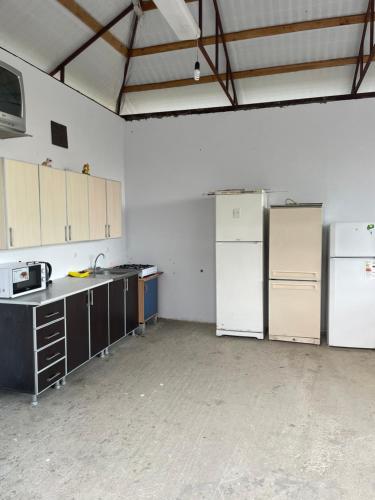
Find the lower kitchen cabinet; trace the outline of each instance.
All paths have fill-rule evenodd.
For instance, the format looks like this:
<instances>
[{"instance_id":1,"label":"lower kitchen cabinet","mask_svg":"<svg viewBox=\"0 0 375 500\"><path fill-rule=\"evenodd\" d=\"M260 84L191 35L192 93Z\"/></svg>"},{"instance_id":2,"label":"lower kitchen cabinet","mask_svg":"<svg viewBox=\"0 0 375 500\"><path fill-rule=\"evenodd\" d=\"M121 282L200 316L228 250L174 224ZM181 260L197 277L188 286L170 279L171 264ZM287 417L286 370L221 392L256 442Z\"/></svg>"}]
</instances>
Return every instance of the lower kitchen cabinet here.
<instances>
[{"instance_id":1,"label":"lower kitchen cabinet","mask_svg":"<svg viewBox=\"0 0 375 500\"><path fill-rule=\"evenodd\" d=\"M139 278L139 283L138 287L139 293L139 323L143 325L147 321L152 318L157 318L158 310L158 278L162 273L158 273L145 277Z\"/></svg>"},{"instance_id":2,"label":"lower kitchen cabinet","mask_svg":"<svg viewBox=\"0 0 375 500\"><path fill-rule=\"evenodd\" d=\"M110 344L111 344L117 341L121 338L125 336L125 284L124 279L118 279L109 284L109 326Z\"/></svg>"},{"instance_id":3,"label":"lower kitchen cabinet","mask_svg":"<svg viewBox=\"0 0 375 500\"><path fill-rule=\"evenodd\" d=\"M84 290L84 279L82 288L69 295L63 296L57 292L56 287L57 279L49 291L39 293L45 294L39 304L35 302L20 304L11 301L0 301L0 387L31 394L33 399L33 404L37 404L37 396L46 389L53 386L57 388L64 384L66 375L100 353L105 353L110 345L126 335L126 321L129 333L138 327L138 274L125 278L121 278ZM51 301L51 296L56 291L56 299Z\"/></svg>"},{"instance_id":4,"label":"lower kitchen cabinet","mask_svg":"<svg viewBox=\"0 0 375 500\"><path fill-rule=\"evenodd\" d=\"M89 335L88 301L88 296L89 292L85 291L68 297L66 299L66 328L67 350L67 371L70 372L85 362L90 358Z\"/></svg>"},{"instance_id":5,"label":"lower kitchen cabinet","mask_svg":"<svg viewBox=\"0 0 375 500\"><path fill-rule=\"evenodd\" d=\"M36 389L35 384L35 361L33 339L33 308L16 305L6 305L0 304L0 311L0 386L4 388L11 389L27 393L34 393Z\"/></svg>"},{"instance_id":6,"label":"lower kitchen cabinet","mask_svg":"<svg viewBox=\"0 0 375 500\"><path fill-rule=\"evenodd\" d=\"M105 350L109 346L108 323L108 285L103 285L89 290L90 316L90 334L91 356L93 356Z\"/></svg>"},{"instance_id":7,"label":"lower kitchen cabinet","mask_svg":"<svg viewBox=\"0 0 375 500\"><path fill-rule=\"evenodd\" d=\"M59 386L65 379L66 371L65 317L64 299L38 307L26 305L0 304L0 387L32 394L34 404L38 394L53 385Z\"/></svg>"},{"instance_id":8,"label":"lower kitchen cabinet","mask_svg":"<svg viewBox=\"0 0 375 500\"><path fill-rule=\"evenodd\" d=\"M134 275L125 279L126 287L126 333L128 334L132 332L139 326L138 315L138 275Z\"/></svg>"}]
</instances>

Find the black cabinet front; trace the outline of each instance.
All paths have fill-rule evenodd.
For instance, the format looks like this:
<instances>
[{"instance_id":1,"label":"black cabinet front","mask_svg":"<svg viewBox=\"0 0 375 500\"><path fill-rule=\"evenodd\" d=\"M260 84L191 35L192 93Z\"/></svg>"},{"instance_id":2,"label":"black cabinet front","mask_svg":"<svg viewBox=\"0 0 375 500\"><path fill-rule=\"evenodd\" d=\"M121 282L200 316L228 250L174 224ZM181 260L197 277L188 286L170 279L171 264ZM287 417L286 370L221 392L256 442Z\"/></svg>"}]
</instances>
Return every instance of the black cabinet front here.
<instances>
[{"instance_id":1,"label":"black cabinet front","mask_svg":"<svg viewBox=\"0 0 375 500\"><path fill-rule=\"evenodd\" d=\"M89 348L89 333L88 310L88 292L83 292L67 297L66 300L66 329L67 351L67 362L68 372L79 366L89 359L90 355Z\"/></svg>"},{"instance_id":2,"label":"black cabinet front","mask_svg":"<svg viewBox=\"0 0 375 500\"><path fill-rule=\"evenodd\" d=\"M139 324L138 319L138 275L130 277L126 279L127 284L126 301L126 330L127 334L128 334L137 328Z\"/></svg>"},{"instance_id":3,"label":"black cabinet front","mask_svg":"<svg viewBox=\"0 0 375 500\"><path fill-rule=\"evenodd\" d=\"M125 335L125 297L124 292L125 284L123 279L119 279L109 284L109 307L110 329L109 327L110 335L110 344L114 343Z\"/></svg>"},{"instance_id":4,"label":"black cabinet front","mask_svg":"<svg viewBox=\"0 0 375 500\"><path fill-rule=\"evenodd\" d=\"M103 285L89 290L90 308L90 330L91 352L91 356L98 354L109 346L108 323L108 285Z\"/></svg>"}]
</instances>

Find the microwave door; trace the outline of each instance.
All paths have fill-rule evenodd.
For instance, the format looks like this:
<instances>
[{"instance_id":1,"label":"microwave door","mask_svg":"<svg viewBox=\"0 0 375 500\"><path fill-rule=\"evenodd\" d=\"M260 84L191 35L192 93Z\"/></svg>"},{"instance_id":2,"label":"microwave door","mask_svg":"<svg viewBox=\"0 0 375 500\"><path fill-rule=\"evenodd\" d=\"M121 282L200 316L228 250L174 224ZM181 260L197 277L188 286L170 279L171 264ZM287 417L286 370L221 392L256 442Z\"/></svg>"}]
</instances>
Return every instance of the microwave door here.
<instances>
[{"instance_id":1,"label":"microwave door","mask_svg":"<svg viewBox=\"0 0 375 500\"><path fill-rule=\"evenodd\" d=\"M32 265L27 268L23 268L17 269L13 271L13 296L15 297L28 292L39 290L42 288L42 270L41 265Z\"/></svg>"}]
</instances>

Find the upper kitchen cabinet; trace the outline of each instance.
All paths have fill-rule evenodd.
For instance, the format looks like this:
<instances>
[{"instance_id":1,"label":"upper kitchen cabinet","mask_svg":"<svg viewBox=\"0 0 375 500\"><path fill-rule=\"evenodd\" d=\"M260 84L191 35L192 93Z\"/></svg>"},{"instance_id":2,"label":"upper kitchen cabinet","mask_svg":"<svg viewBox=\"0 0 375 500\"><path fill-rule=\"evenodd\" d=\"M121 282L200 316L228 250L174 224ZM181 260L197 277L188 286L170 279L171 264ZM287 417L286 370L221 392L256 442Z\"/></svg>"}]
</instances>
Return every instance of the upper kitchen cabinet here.
<instances>
[{"instance_id":1,"label":"upper kitchen cabinet","mask_svg":"<svg viewBox=\"0 0 375 500\"><path fill-rule=\"evenodd\" d=\"M11 248L17 248L37 246L41 245L40 216L39 188L38 169L37 165L13 160L1 159L0 166L0 248L4 249Z\"/></svg>"},{"instance_id":2,"label":"upper kitchen cabinet","mask_svg":"<svg viewBox=\"0 0 375 500\"><path fill-rule=\"evenodd\" d=\"M41 235L42 245L58 244L63 243L68 240L67 219L66 194L65 171L44 166L40 166L39 170L41 217Z\"/></svg>"},{"instance_id":3,"label":"upper kitchen cabinet","mask_svg":"<svg viewBox=\"0 0 375 500\"><path fill-rule=\"evenodd\" d=\"M106 181L107 203L107 238L117 238L122 236L122 203L121 182L117 181L108 180Z\"/></svg>"},{"instance_id":4,"label":"upper kitchen cabinet","mask_svg":"<svg viewBox=\"0 0 375 500\"><path fill-rule=\"evenodd\" d=\"M88 176L83 174L67 171L66 174L67 211L67 238L69 242L85 241L90 239L89 222L89 211L88 188Z\"/></svg>"},{"instance_id":5,"label":"upper kitchen cabinet","mask_svg":"<svg viewBox=\"0 0 375 500\"><path fill-rule=\"evenodd\" d=\"M90 176L88 179L89 201L89 212L90 240L101 240L107 238L107 227L106 204L106 180L98 177Z\"/></svg>"}]
</instances>

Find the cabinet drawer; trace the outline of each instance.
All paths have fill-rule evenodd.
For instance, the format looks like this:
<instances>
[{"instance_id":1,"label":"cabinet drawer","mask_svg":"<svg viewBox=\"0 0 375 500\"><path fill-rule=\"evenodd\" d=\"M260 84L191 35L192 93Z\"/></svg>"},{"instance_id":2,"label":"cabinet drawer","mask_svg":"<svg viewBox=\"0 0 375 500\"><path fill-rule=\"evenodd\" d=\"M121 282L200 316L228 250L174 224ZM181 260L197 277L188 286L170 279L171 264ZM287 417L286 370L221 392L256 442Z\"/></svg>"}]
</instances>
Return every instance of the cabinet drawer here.
<instances>
[{"instance_id":1,"label":"cabinet drawer","mask_svg":"<svg viewBox=\"0 0 375 500\"><path fill-rule=\"evenodd\" d=\"M50 346L38 352L37 356L38 358L38 371L39 371L51 364L54 363L61 358L65 356L65 339L60 340L62 341L57 342Z\"/></svg>"},{"instance_id":2,"label":"cabinet drawer","mask_svg":"<svg viewBox=\"0 0 375 500\"><path fill-rule=\"evenodd\" d=\"M37 308L36 311L36 325L37 327L51 322L64 317L64 300L60 300Z\"/></svg>"},{"instance_id":3,"label":"cabinet drawer","mask_svg":"<svg viewBox=\"0 0 375 500\"><path fill-rule=\"evenodd\" d=\"M46 388L51 385L55 383L65 376L66 372L65 367L65 358L59 362L53 365L42 372L38 374L38 393L39 393Z\"/></svg>"},{"instance_id":4,"label":"cabinet drawer","mask_svg":"<svg viewBox=\"0 0 375 500\"><path fill-rule=\"evenodd\" d=\"M36 334L37 346L37 350L65 336L65 323L63 319L57 322L37 330Z\"/></svg>"}]
</instances>

